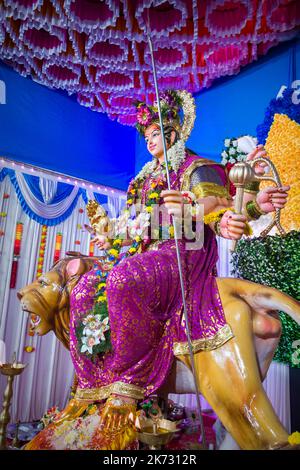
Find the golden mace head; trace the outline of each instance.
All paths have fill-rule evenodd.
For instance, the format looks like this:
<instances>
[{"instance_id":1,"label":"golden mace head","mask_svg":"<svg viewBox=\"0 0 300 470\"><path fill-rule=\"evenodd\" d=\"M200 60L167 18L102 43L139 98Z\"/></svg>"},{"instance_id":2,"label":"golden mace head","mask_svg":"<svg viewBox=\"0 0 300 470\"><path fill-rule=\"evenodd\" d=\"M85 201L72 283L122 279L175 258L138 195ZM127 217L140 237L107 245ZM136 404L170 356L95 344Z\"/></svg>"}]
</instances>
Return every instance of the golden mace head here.
<instances>
[{"instance_id":1,"label":"golden mace head","mask_svg":"<svg viewBox=\"0 0 300 470\"><path fill-rule=\"evenodd\" d=\"M231 169L229 173L229 178L231 182L236 186L234 187L242 187L246 184L254 180L255 179L255 175L254 171L248 163L244 162L237 162Z\"/></svg>"}]
</instances>

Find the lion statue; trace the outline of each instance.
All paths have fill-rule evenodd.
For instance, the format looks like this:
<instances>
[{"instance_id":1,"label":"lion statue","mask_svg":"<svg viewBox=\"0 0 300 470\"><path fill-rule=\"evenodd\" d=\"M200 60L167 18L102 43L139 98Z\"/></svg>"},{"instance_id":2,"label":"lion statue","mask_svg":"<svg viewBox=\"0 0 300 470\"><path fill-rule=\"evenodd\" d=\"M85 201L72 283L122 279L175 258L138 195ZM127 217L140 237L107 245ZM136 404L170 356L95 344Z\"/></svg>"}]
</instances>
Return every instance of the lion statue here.
<instances>
[{"instance_id":1,"label":"lion statue","mask_svg":"<svg viewBox=\"0 0 300 470\"><path fill-rule=\"evenodd\" d=\"M257 449L276 448L276 444L287 442L288 434L279 421L263 388L262 384L272 360L281 335L281 324L277 311L283 311L300 324L300 303L288 295L275 289L248 281L232 278L217 278L217 283L226 319L233 331L235 337L220 347L211 351L202 351L195 354L195 364L201 392L213 409L227 430L242 449ZM56 263L50 270L31 284L21 289L18 294L23 310L40 318L35 327L37 335L44 335L52 330L65 347L69 348L69 300L70 294L82 275L92 268L95 258L89 257L71 252L69 256ZM164 386L164 393L193 393L189 359L188 356L182 356L182 362L176 359L171 373Z\"/></svg>"}]
</instances>

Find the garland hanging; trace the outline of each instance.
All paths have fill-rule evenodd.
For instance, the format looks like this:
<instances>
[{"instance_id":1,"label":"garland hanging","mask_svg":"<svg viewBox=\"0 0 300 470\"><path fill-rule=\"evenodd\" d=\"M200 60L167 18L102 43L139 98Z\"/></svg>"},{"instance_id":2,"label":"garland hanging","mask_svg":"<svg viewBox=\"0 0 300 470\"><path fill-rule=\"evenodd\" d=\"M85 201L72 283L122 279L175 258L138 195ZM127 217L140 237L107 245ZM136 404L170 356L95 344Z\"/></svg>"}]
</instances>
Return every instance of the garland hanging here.
<instances>
[{"instance_id":1,"label":"garland hanging","mask_svg":"<svg viewBox=\"0 0 300 470\"><path fill-rule=\"evenodd\" d=\"M57 262L60 259L61 255L62 237L62 233L60 232L59 231L56 235L55 248L54 255L53 264Z\"/></svg>"},{"instance_id":2,"label":"garland hanging","mask_svg":"<svg viewBox=\"0 0 300 470\"><path fill-rule=\"evenodd\" d=\"M14 248L13 253L13 259L11 271L10 288L13 288L12 289L16 287L16 283L18 267L18 262L20 255L21 245L23 233L23 223L19 222L17 222L15 234Z\"/></svg>"},{"instance_id":3,"label":"garland hanging","mask_svg":"<svg viewBox=\"0 0 300 470\"><path fill-rule=\"evenodd\" d=\"M37 278L41 276L43 272L44 261L46 244L47 238L48 225L43 225L42 228L41 238L40 242L38 258L38 263L36 277Z\"/></svg>"}]
</instances>

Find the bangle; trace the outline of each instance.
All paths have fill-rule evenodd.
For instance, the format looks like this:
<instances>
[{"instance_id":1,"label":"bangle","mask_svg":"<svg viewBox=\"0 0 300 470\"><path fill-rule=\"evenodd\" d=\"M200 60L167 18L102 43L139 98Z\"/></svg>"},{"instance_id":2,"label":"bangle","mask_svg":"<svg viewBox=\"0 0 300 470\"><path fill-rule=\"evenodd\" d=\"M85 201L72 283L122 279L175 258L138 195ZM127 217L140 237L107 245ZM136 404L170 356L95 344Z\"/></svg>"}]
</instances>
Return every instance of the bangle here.
<instances>
[{"instance_id":1,"label":"bangle","mask_svg":"<svg viewBox=\"0 0 300 470\"><path fill-rule=\"evenodd\" d=\"M217 236L221 236L220 221L221 220L217 220L214 225L214 229L215 233Z\"/></svg>"},{"instance_id":2,"label":"bangle","mask_svg":"<svg viewBox=\"0 0 300 470\"><path fill-rule=\"evenodd\" d=\"M256 200L250 200L252 201L248 201L245 208L247 214L250 219L255 220L259 219L261 216L266 214L265 212L261 210Z\"/></svg>"},{"instance_id":3,"label":"bangle","mask_svg":"<svg viewBox=\"0 0 300 470\"><path fill-rule=\"evenodd\" d=\"M244 190L246 192L253 194L257 194L259 191L260 181L251 181L251 182L246 184Z\"/></svg>"}]
</instances>

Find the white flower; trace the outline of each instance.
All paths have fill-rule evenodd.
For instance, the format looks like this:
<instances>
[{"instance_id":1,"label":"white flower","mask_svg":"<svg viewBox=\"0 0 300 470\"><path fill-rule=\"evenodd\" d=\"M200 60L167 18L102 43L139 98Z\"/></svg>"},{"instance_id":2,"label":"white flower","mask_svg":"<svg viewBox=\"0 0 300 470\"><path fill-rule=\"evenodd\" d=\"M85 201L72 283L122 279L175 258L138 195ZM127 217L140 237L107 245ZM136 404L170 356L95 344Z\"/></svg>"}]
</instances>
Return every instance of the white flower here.
<instances>
[{"instance_id":1,"label":"white flower","mask_svg":"<svg viewBox=\"0 0 300 470\"><path fill-rule=\"evenodd\" d=\"M109 317L107 317L102 321L101 326L95 333L96 337L99 341L100 342L106 341L106 339L104 335L104 333L110 329L109 324Z\"/></svg>"},{"instance_id":2,"label":"white flower","mask_svg":"<svg viewBox=\"0 0 300 470\"><path fill-rule=\"evenodd\" d=\"M230 145L230 140L232 139L225 139L224 142L225 147L229 147Z\"/></svg>"},{"instance_id":3,"label":"white flower","mask_svg":"<svg viewBox=\"0 0 300 470\"><path fill-rule=\"evenodd\" d=\"M234 163L237 161L233 158L230 158L229 161L230 163Z\"/></svg>"},{"instance_id":4,"label":"white flower","mask_svg":"<svg viewBox=\"0 0 300 470\"><path fill-rule=\"evenodd\" d=\"M243 153L247 154L251 152L255 148L257 143L257 139L251 136L247 135L237 139L238 143L238 150Z\"/></svg>"},{"instance_id":5,"label":"white flower","mask_svg":"<svg viewBox=\"0 0 300 470\"><path fill-rule=\"evenodd\" d=\"M228 156L227 152L224 150L221 154L221 155L223 158L227 158Z\"/></svg>"},{"instance_id":6,"label":"white flower","mask_svg":"<svg viewBox=\"0 0 300 470\"><path fill-rule=\"evenodd\" d=\"M80 352L83 353L87 351L91 354L93 353L93 347L100 343L100 341L98 337L90 336L83 336L82 338L82 342L83 344L81 348Z\"/></svg>"},{"instance_id":7,"label":"white flower","mask_svg":"<svg viewBox=\"0 0 300 470\"><path fill-rule=\"evenodd\" d=\"M181 165L185 159L185 144L183 140L178 140L167 152L167 156L173 170L176 172L178 171Z\"/></svg>"},{"instance_id":8,"label":"white flower","mask_svg":"<svg viewBox=\"0 0 300 470\"><path fill-rule=\"evenodd\" d=\"M237 147L238 145L238 141L236 140L235 139L232 143L233 147Z\"/></svg>"},{"instance_id":9,"label":"white flower","mask_svg":"<svg viewBox=\"0 0 300 470\"><path fill-rule=\"evenodd\" d=\"M235 155L236 154L236 150L234 148L230 148L229 151L229 155Z\"/></svg>"},{"instance_id":10,"label":"white flower","mask_svg":"<svg viewBox=\"0 0 300 470\"><path fill-rule=\"evenodd\" d=\"M90 338L94 337L93 338L97 339L98 342L95 344L99 344L100 340L105 342L105 338L104 333L105 332L109 329L109 325L108 324L109 319L107 316L104 320L100 320L96 322L92 322L85 327L83 331L83 335L87 335Z\"/></svg>"},{"instance_id":11,"label":"white flower","mask_svg":"<svg viewBox=\"0 0 300 470\"><path fill-rule=\"evenodd\" d=\"M90 322L95 320L93 319L95 318L94 315L90 314L86 316L82 321L83 324L85 325Z\"/></svg>"},{"instance_id":12,"label":"white flower","mask_svg":"<svg viewBox=\"0 0 300 470\"><path fill-rule=\"evenodd\" d=\"M150 220L151 216L150 213L145 212L141 212L136 218L132 220L128 220L128 230L130 238L134 239L137 236L142 236L146 230L146 229L150 224Z\"/></svg>"}]
</instances>

